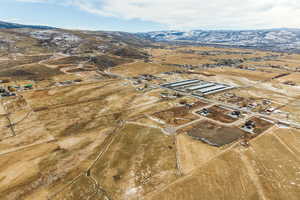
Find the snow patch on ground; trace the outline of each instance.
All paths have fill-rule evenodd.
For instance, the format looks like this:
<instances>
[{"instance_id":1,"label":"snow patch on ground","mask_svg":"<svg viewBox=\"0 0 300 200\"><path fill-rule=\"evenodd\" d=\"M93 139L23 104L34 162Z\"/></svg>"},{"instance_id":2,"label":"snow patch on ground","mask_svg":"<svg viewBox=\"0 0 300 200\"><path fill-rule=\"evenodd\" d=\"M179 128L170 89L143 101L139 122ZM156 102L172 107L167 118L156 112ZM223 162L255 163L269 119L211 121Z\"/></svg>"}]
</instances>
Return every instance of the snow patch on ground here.
<instances>
[{"instance_id":1,"label":"snow patch on ground","mask_svg":"<svg viewBox=\"0 0 300 200\"><path fill-rule=\"evenodd\" d=\"M142 189L142 187L140 186L138 187L128 188L125 192L125 196L128 198L132 197L136 197L138 193L140 193Z\"/></svg>"},{"instance_id":2,"label":"snow patch on ground","mask_svg":"<svg viewBox=\"0 0 300 200\"><path fill-rule=\"evenodd\" d=\"M43 31L38 31L32 32L31 31L30 36L36 39L43 40L52 40L55 42L61 41L72 42L77 42L81 41L81 38L77 36L70 33L66 33L52 30L41 30Z\"/></svg>"}]
</instances>

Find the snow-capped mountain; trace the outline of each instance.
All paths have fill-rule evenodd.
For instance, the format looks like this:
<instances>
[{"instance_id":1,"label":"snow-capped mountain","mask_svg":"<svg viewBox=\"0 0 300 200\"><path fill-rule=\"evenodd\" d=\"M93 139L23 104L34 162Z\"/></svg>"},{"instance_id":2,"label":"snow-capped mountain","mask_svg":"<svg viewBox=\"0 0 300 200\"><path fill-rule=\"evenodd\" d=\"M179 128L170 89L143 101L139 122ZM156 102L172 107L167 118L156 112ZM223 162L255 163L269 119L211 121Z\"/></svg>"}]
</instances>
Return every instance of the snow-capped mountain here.
<instances>
[{"instance_id":1,"label":"snow-capped mountain","mask_svg":"<svg viewBox=\"0 0 300 200\"><path fill-rule=\"evenodd\" d=\"M254 30L232 31L207 31L203 30L183 31L163 31L143 33L138 33L139 36L144 38L149 39L156 41L160 41L170 42L174 41L185 42L190 42L202 44L222 45L243 47L263 49L267 50L286 51L300 51L300 29L271 29L267 30Z\"/></svg>"}]
</instances>

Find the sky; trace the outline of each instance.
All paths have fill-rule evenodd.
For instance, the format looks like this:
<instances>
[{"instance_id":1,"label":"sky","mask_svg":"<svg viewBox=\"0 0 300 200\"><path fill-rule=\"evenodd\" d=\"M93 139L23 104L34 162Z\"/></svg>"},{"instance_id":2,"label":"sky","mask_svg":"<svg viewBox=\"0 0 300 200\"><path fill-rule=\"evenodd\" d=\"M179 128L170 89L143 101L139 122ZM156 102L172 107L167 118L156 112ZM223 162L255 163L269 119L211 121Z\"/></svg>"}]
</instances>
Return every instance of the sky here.
<instances>
[{"instance_id":1,"label":"sky","mask_svg":"<svg viewBox=\"0 0 300 200\"><path fill-rule=\"evenodd\" d=\"M92 30L105 30L135 32L141 32L165 30L192 30L196 29L211 30L217 30L224 29L228 30L253 29L282 28L300 28L300 5L299 0L0 0L0 20L18 23L27 24L49 25L60 28Z\"/></svg>"}]
</instances>

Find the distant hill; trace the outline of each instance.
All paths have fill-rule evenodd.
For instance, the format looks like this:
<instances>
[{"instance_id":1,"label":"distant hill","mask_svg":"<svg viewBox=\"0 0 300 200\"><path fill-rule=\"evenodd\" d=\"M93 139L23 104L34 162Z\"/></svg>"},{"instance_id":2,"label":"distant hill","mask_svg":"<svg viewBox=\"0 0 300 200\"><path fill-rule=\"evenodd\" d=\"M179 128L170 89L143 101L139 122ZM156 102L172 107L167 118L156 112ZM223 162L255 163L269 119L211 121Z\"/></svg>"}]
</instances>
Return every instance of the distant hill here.
<instances>
[{"instance_id":1,"label":"distant hill","mask_svg":"<svg viewBox=\"0 0 300 200\"><path fill-rule=\"evenodd\" d=\"M24 25L20 24L12 23L1 21L0 22L0 29L10 29L25 28L40 29L56 29L53 27L46 26L32 25Z\"/></svg>"},{"instance_id":2,"label":"distant hill","mask_svg":"<svg viewBox=\"0 0 300 200\"><path fill-rule=\"evenodd\" d=\"M96 31L73 31L73 34L68 34L72 30L65 30L47 26L29 25L25 25L0 21L0 29L16 29L27 28L31 30L26 34L23 30L22 34L38 39L43 44L52 49L55 46L61 49L66 49L69 53L71 49L76 49L81 42L80 38L84 35L89 38L95 37L104 39L101 44L96 45L99 49L101 45L101 50L110 51L117 55L121 55L130 54L133 58L137 55L131 55L134 51L127 47L140 47L152 45L153 42L165 42L175 44L200 45L206 45L230 47L247 48L262 50L267 50L281 52L293 52L300 53L300 29L289 29L285 28L256 30L240 30L236 31L230 30L203 30L181 31L172 30L168 31L159 31L133 34L124 32ZM85 46L89 49L97 44L91 42L88 47L85 43L80 46ZM123 48L125 43L127 45L125 53ZM74 33L76 33L77 37L73 37ZM2 41L2 43L6 43L9 41ZM63 38L66 42L61 42ZM54 30L56 32L50 32Z\"/></svg>"},{"instance_id":3,"label":"distant hill","mask_svg":"<svg viewBox=\"0 0 300 200\"><path fill-rule=\"evenodd\" d=\"M149 39L153 41L160 42L174 42L198 44L208 45L227 46L237 47L252 48L266 50L296 52L300 52L300 29L268 29L264 30L242 30L238 31L224 30L218 30L212 31L204 30L182 31L162 31L143 33L138 33L137 35L145 39Z\"/></svg>"},{"instance_id":4,"label":"distant hill","mask_svg":"<svg viewBox=\"0 0 300 200\"><path fill-rule=\"evenodd\" d=\"M148 59L148 54L142 49L148 46L152 46L152 42L136 36L135 34L120 32L92 31L67 30L61 29L48 29L45 27L40 27L31 28L27 26L21 26L27 28L23 29L19 25L18 27L20 28L0 29L0 56L6 56L10 54L23 54L56 53L61 53L71 55L79 55L86 58L86 54L92 55L96 54L97 55L101 54L104 55L115 56L116 61L120 58L127 62L130 59ZM112 64L111 57L104 61ZM17 26L10 26L11 27L16 27Z\"/></svg>"}]
</instances>

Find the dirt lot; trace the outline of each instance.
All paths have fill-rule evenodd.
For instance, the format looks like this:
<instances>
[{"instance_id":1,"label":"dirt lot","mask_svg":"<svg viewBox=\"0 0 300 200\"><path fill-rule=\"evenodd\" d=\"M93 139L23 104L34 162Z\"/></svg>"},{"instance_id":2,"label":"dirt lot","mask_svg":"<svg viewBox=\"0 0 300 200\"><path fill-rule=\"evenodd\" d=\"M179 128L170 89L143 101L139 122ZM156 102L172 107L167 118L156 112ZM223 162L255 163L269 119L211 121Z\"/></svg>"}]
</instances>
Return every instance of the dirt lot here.
<instances>
[{"instance_id":1,"label":"dirt lot","mask_svg":"<svg viewBox=\"0 0 300 200\"><path fill-rule=\"evenodd\" d=\"M188 123L197 119L198 118L196 115L189 113L189 111L186 107L182 106L180 107L176 107L163 111L155 113L152 116L156 118L160 119L169 124L178 126L181 125Z\"/></svg>"},{"instance_id":2,"label":"dirt lot","mask_svg":"<svg viewBox=\"0 0 300 200\"><path fill-rule=\"evenodd\" d=\"M209 113L206 117L210 118L217 121L224 123L232 123L238 120L238 118L234 118L228 115L232 111L219 106L213 106L208 108L209 112Z\"/></svg>"},{"instance_id":3,"label":"dirt lot","mask_svg":"<svg viewBox=\"0 0 300 200\"><path fill-rule=\"evenodd\" d=\"M198 119L198 117L190 112L191 112L191 110L197 109L206 105L208 105L205 103L200 101L196 101L191 107L184 106L176 107L166 110L154 113L152 116L159 119L164 121L165 123L178 126L178 125L182 125Z\"/></svg>"},{"instance_id":4,"label":"dirt lot","mask_svg":"<svg viewBox=\"0 0 300 200\"><path fill-rule=\"evenodd\" d=\"M249 119L254 122L256 126L253 131L256 135L258 135L264 132L273 126L274 124L269 121L259 118L256 117Z\"/></svg>"},{"instance_id":5,"label":"dirt lot","mask_svg":"<svg viewBox=\"0 0 300 200\"><path fill-rule=\"evenodd\" d=\"M205 143L207 143L211 145L219 147L224 145L229 144L237 140L242 137L245 133L236 127L227 127L215 124L209 121L202 121L198 123L193 125L188 128L185 128L184 131L187 131L188 135L194 138L195 139L200 140Z\"/></svg>"}]
</instances>

